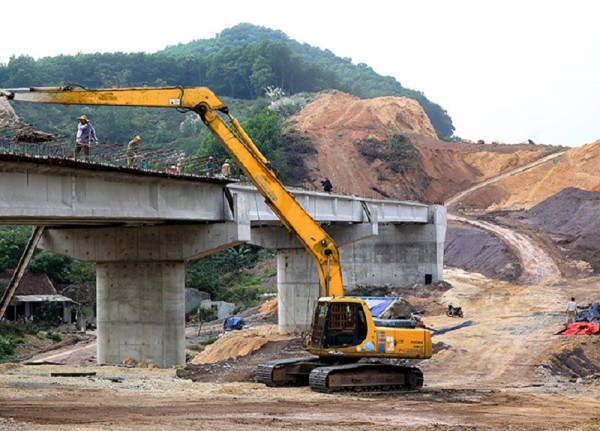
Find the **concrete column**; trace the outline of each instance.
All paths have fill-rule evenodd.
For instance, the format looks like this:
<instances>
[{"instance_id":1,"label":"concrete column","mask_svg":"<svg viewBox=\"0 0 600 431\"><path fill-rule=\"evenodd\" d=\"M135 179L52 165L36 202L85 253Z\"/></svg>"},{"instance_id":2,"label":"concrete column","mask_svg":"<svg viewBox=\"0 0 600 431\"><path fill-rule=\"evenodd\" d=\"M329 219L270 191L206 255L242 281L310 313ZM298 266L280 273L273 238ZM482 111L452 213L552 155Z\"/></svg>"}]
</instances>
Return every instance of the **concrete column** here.
<instances>
[{"instance_id":1,"label":"concrete column","mask_svg":"<svg viewBox=\"0 0 600 431\"><path fill-rule=\"evenodd\" d=\"M162 368L185 364L185 329L184 261L153 262L97 262L96 272L97 278L97 294L98 364L117 364L128 358L155 364Z\"/></svg>"},{"instance_id":2,"label":"concrete column","mask_svg":"<svg viewBox=\"0 0 600 431\"><path fill-rule=\"evenodd\" d=\"M314 261L303 247L294 249L284 249L278 250L277 259L278 316L279 330L286 333L307 331L311 322L315 299L321 296L318 275Z\"/></svg>"},{"instance_id":3,"label":"concrete column","mask_svg":"<svg viewBox=\"0 0 600 431\"><path fill-rule=\"evenodd\" d=\"M293 234L289 233L281 226L254 228L252 234L252 242L260 246L278 249L277 261L278 319L280 332L306 332L311 323L315 302L321 295L317 270L315 261ZM345 243L349 244L377 234L377 224L365 223L365 224L330 226L329 232L338 244Z\"/></svg>"},{"instance_id":4,"label":"concrete column","mask_svg":"<svg viewBox=\"0 0 600 431\"><path fill-rule=\"evenodd\" d=\"M432 222L435 227L436 249L436 275L434 278L434 282L438 282L443 280L444 254L446 233L447 229L447 207L440 205L434 205L430 210L431 218Z\"/></svg>"}]
</instances>

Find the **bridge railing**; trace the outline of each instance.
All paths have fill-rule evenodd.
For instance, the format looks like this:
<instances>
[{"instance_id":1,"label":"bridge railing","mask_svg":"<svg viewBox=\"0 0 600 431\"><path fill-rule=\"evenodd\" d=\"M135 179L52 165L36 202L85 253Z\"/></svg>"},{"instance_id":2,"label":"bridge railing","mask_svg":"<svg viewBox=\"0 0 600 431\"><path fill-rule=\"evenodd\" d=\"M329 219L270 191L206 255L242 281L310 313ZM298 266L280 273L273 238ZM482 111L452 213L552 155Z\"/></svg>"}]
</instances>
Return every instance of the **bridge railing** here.
<instances>
[{"instance_id":1,"label":"bridge railing","mask_svg":"<svg viewBox=\"0 0 600 431\"><path fill-rule=\"evenodd\" d=\"M208 165L208 156L189 156L172 144L167 144L159 148L151 145L140 145L136 151L135 164L131 169L140 169L174 173L190 173L202 176L219 176L224 159L214 159L212 169ZM75 144L74 140L41 132L24 129L17 131L13 131L0 133L0 153L41 157L56 159L74 159ZM128 155L127 143L98 142L91 144L90 149L89 162L120 166L127 166ZM81 152L78 159L82 161L84 156Z\"/></svg>"}]
</instances>

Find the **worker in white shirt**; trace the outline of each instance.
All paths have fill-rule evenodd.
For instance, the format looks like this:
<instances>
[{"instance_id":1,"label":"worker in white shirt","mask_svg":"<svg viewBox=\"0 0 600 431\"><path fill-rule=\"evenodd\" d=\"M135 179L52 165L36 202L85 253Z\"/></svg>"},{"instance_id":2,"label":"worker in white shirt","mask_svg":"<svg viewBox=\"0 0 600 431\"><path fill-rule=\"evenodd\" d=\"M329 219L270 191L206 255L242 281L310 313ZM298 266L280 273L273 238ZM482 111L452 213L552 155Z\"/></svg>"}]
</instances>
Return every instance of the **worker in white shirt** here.
<instances>
[{"instance_id":1,"label":"worker in white shirt","mask_svg":"<svg viewBox=\"0 0 600 431\"><path fill-rule=\"evenodd\" d=\"M566 308L567 321L567 325L575 322L577 306L574 297L571 297L570 301L568 301Z\"/></svg>"}]
</instances>

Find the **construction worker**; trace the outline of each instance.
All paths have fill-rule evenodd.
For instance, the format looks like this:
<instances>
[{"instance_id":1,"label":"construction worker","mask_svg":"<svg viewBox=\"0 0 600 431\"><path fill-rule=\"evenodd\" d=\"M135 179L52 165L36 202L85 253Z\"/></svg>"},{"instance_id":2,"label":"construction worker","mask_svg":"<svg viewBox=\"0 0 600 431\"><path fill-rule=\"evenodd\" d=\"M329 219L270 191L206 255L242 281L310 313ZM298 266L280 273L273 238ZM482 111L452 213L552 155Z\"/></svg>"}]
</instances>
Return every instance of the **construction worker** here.
<instances>
[{"instance_id":1,"label":"construction worker","mask_svg":"<svg viewBox=\"0 0 600 431\"><path fill-rule=\"evenodd\" d=\"M225 160L225 161L222 166L221 171L221 175L225 178L229 178L231 174L231 168L229 162L229 160Z\"/></svg>"},{"instance_id":2,"label":"construction worker","mask_svg":"<svg viewBox=\"0 0 600 431\"><path fill-rule=\"evenodd\" d=\"M577 306L574 297L571 297L570 301L567 302L566 310L567 320L566 324L569 325L567 324L575 323L576 316L577 310Z\"/></svg>"},{"instance_id":3,"label":"construction worker","mask_svg":"<svg viewBox=\"0 0 600 431\"><path fill-rule=\"evenodd\" d=\"M128 167L130 168L135 167L136 158L139 144L140 140L141 142L141 138L138 134L130 141L129 142L127 148L127 159Z\"/></svg>"},{"instance_id":4,"label":"construction worker","mask_svg":"<svg viewBox=\"0 0 600 431\"><path fill-rule=\"evenodd\" d=\"M213 156L209 156L209 157L206 163L205 164L205 170L208 176L213 177L215 174L215 162Z\"/></svg>"},{"instance_id":5,"label":"construction worker","mask_svg":"<svg viewBox=\"0 0 600 431\"><path fill-rule=\"evenodd\" d=\"M89 161L90 148L91 140L98 141L95 131L93 127L89 122L86 115L79 116L79 123L77 128L76 141L76 146L74 154L75 161L78 157L79 154L83 149L85 160Z\"/></svg>"}]
</instances>

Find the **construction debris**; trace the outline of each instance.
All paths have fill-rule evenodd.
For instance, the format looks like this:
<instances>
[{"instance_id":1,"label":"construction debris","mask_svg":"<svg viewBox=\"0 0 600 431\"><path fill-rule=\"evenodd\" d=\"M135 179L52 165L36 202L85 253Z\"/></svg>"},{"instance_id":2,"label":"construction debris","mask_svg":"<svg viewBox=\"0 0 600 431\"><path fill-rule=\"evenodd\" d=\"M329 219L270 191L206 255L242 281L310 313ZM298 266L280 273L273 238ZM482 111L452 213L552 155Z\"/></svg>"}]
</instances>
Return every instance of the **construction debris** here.
<instances>
[{"instance_id":1,"label":"construction debris","mask_svg":"<svg viewBox=\"0 0 600 431\"><path fill-rule=\"evenodd\" d=\"M593 303L582 311L578 312L574 323L571 323L563 326L555 335L587 335L600 334L600 303Z\"/></svg>"},{"instance_id":2,"label":"construction debris","mask_svg":"<svg viewBox=\"0 0 600 431\"><path fill-rule=\"evenodd\" d=\"M22 127L25 125L17 115L8 101L5 97L0 97L0 131L17 129Z\"/></svg>"},{"instance_id":3,"label":"construction debris","mask_svg":"<svg viewBox=\"0 0 600 431\"><path fill-rule=\"evenodd\" d=\"M20 129L14 138L14 142L34 143L40 143L53 141L59 139L59 136L53 134L35 130L29 129Z\"/></svg>"}]
</instances>

